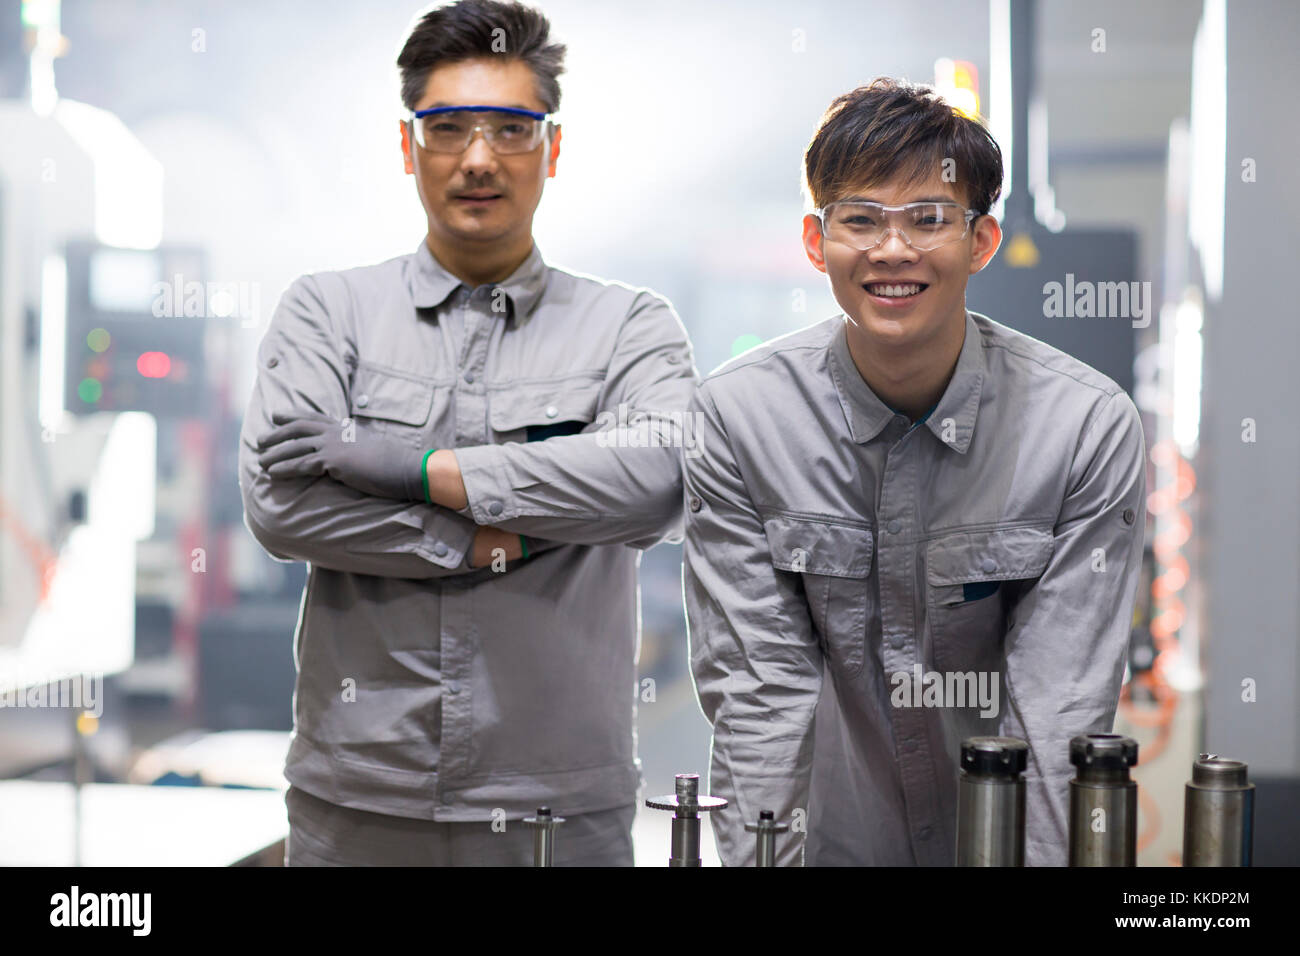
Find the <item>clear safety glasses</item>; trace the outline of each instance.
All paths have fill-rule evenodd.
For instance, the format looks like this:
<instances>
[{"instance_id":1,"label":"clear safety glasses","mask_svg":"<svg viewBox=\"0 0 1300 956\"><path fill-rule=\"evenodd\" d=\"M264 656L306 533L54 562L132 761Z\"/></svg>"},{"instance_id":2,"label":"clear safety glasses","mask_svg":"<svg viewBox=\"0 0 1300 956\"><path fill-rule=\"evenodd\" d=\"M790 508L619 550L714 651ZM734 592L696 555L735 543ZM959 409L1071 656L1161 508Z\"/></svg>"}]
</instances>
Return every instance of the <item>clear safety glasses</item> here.
<instances>
[{"instance_id":1,"label":"clear safety glasses","mask_svg":"<svg viewBox=\"0 0 1300 956\"><path fill-rule=\"evenodd\" d=\"M917 202L894 207L872 202L841 201L813 211L822 223L823 234L829 239L861 251L871 250L884 241L891 231L896 231L908 246L918 251L929 251L965 238L971 221L979 214L954 202Z\"/></svg>"},{"instance_id":2,"label":"clear safety glasses","mask_svg":"<svg viewBox=\"0 0 1300 956\"><path fill-rule=\"evenodd\" d=\"M441 107L415 111L409 115L415 141L424 150L439 153L460 153L468 147L477 131L481 131L490 147L499 154L524 153L535 149L542 141L553 115L517 108L474 105Z\"/></svg>"}]
</instances>

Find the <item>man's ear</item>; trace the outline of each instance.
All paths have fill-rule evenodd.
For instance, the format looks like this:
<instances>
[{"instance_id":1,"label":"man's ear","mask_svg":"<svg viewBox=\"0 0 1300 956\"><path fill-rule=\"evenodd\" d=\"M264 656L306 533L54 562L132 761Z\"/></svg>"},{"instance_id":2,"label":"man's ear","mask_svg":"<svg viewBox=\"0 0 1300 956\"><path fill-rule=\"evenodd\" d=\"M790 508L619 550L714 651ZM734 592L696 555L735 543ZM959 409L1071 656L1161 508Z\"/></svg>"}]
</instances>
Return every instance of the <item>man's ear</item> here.
<instances>
[{"instance_id":1,"label":"man's ear","mask_svg":"<svg viewBox=\"0 0 1300 956\"><path fill-rule=\"evenodd\" d=\"M405 121L400 121L401 133L401 143L404 160L404 169L406 174L414 174L413 161L411 153L410 132L409 124Z\"/></svg>"},{"instance_id":2,"label":"man's ear","mask_svg":"<svg viewBox=\"0 0 1300 956\"><path fill-rule=\"evenodd\" d=\"M556 168L558 157L560 153L560 144L562 133L561 127L557 124L554 129L554 134L551 144L547 177L553 179L556 175Z\"/></svg>"},{"instance_id":3,"label":"man's ear","mask_svg":"<svg viewBox=\"0 0 1300 956\"><path fill-rule=\"evenodd\" d=\"M970 274L974 275L984 268L996 253L1002 240L1002 231L998 222L992 215L985 215L978 218L973 225L974 231L974 240L971 253Z\"/></svg>"},{"instance_id":4,"label":"man's ear","mask_svg":"<svg viewBox=\"0 0 1300 956\"><path fill-rule=\"evenodd\" d=\"M810 262L822 273L827 273L824 255L824 240L820 221L816 216L809 214L804 216L802 227L802 239L805 250Z\"/></svg>"}]
</instances>

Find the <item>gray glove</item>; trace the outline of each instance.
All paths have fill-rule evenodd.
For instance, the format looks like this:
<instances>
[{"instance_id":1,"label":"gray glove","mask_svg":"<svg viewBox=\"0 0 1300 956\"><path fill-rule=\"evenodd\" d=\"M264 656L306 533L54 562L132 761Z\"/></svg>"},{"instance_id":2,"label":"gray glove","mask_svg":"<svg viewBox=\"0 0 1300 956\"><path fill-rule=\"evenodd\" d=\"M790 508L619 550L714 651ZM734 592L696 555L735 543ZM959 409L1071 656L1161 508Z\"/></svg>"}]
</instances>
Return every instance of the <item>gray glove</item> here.
<instances>
[{"instance_id":1,"label":"gray glove","mask_svg":"<svg viewBox=\"0 0 1300 956\"><path fill-rule=\"evenodd\" d=\"M399 441L357 432L350 418L339 422L327 419L303 418L281 424L259 441L259 464L272 478L326 475L355 489L374 496L403 500L427 502L424 487L423 465L427 452Z\"/></svg>"}]
</instances>

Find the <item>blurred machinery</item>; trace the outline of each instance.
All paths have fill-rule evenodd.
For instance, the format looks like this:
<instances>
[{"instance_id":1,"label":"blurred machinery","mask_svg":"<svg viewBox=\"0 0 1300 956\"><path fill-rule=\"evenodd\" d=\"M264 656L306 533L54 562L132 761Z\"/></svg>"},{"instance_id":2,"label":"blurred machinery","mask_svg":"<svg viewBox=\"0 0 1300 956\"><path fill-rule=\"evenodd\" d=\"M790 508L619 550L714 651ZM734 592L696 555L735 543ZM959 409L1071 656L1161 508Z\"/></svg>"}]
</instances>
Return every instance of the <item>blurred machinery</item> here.
<instances>
[{"instance_id":1,"label":"blurred machinery","mask_svg":"<svg viewBox=\"0 0 1300 956\"><path fill-rule=\"evenodd\" d=\"M14 775L65 760L70 752L67 709L23 706L28 696L71 680L108 682L112 695L154 697L178 719L215 729L289 729L293 672L291 635L301 575L290 575L283 592L237 607L229 570L235 543L244 537L233 459L237 430L228 393L236 330L257 320L242 284L211 281L202 248L163 244L163 167L111 112L57 96L52 63L68 46L60 31L58 2L23 2L20 38L8 22L0 32L6 66L26 55L24 83L6 81L0 105L0 464L0 696L0 775ZM99 731L126 737L119 707L106 723L79 721L77 738Z\"/></svg>"},{"instance_id":2,"label":"blurred machinery","mask_svg":"<svg viewBox=\"0 0 1300 956\"><path fill-rule=\"evenodd\" d=\"M1192 534L1187 501L1195 485L1190 463L1169 439L1173 429L1172 364L1159 357L1175 348L1170 299L1181 299L1186 285L1187 136L1172 136L1167 159L1168 193L1164 267L1153 281L1139 277L1137 234L1132 228L1067 228L1063 212L1057 209L1049 177L1047 112L1037 76L1037 0L1008 0L991 4L991 64L1003 74L991 78L993 109L989 123L1004 152L1009 154L1009 189L1004 201L1002 249L987 267L971 279L967 304L1097 367L1130 393L1142 414L1147 447L1150 532L1135 606L1129 660L1115 730L1141 737L1146 758L1136 774L1144 789L1129 791L1142 799L1143 826L1136 843L1144 865L1178 863L1178 834L1163 822L1156 807L1177 800L1185 764L1205 747L1198 738L1200 673L1195 642L1196 624L1178 594L1191 583L1189 565L1179 550ZM1184 350L1183 389L1193 365L1199 375L1199 356ZM1182 408L1199 402L1199 386L1181 399ZM954 69L952 85L961 86L962 69Z\"/></svg>"},{"instance_id":3,"label":"blurred machinery","mask_svg":"<svg viewBox=\"0 0 1300 956\"><path fill-rule=\"evenodd\" d=\"M172 717L188 723L210 715L215 725L289 728L292 606L265 616L261 632L221 610L235 604L228 575L230 526L239 524L237 483L216 450L234 445L236 430L225 395L232 328L248 316L240 288L209 282L203 249L162 245L163 171L160 164L115 114L57 96L52 62L67 49L57 0L30 0L21 4L21 41L9 21L3 25L0 175L0 777L30 777L4 784L6 820L26 801L22 831L8 830L0 848L3 862L86 863L160 858L175 843L167 828L184 826L196 803L177 791L153 801L134 786L122 786L131 743L128 697L142 691L160 694ZM273 792L218 797L239 833L215 826L210 860L223 863L236 846L245 857L283 836L283 798ZM209 714L200 714L200 634L212 635L210 676L238 685L228 656L240 653L263 697L251 703L221 686L208 688ZM282 639L251 649L226 640L232 631L262 637L273 624ZM28 62L24 85L15 83L18 41ZM95 826L98 814L115 804L114 827ZM114 842L109 831L134 834L128 843ZM265 764L279 771L274 743Z\"/></svg>"},{"instance_id":4,"label":"blurred machinery","mask_svg":"<svg viewBox=\"0 0 1300 956\"><path fill-rule=\"evenodd\" d=\"M69 372L80 375L77 385L85 399L103 400L94 373L108 377L107 358L84 355L93 315L88 269L97 269L96 294L111 287L111 277L94 264L92 247L156 248L161 228L161 169L126 128L109 113L81 103L58 101L40 63L58 47L57 20L29 26L32 67L30 98L0 101L5 147L0 154L0 571L0 689L14 694L79 675L105 676L123 672L134 659L136 544L154 534L156 425L138 402L122 402L120 413L97 412L93 400L66 408L64 384ZM22 724L24 733L0 749L4 772L46 760L66 744L66 712L0 709L0 729ZM79 260L74 251L72 275L82 268L81 289L69 287L69 239L87 239ZM98 332L89 338L91 352L99 342Z\"/></svg>"},{"instance_id":5,"label":"blurred machinery","mask_svg":"<svg viewBox=\"0 0 1300 956\"><path fill-rule=\"evenodd\" d=\"M205 339L208 302L205 289L195 278L208 274L201 250L158 246L149 250L119 248L81 239L69 239L63 248L66 297L61 400L64 413L78 417L99 412L145 411L159 418L197 418L208 412L210 387L206 373ZM56 419L59 411L50 407L47 421Z\"/></svg>"},{"instance_id":6,"label":"blurred machinery","mask_svg":"<svg viewBox=\"0 0 1300 956\"><path fill-rule=\"evenodd\" d=\"M995 100L990 126L1009 163L1001 224L1004 232L1001 249L982 271L971 277L967 292L967 306L1072 355L1104 373L1129 392L1133 390L1136 331L1152 323L1151 282L1138 282L1137 232L1128 226L1103 229L1066 227L1064 214L1056 208L1048 172L1048 113L1039 85L1037 63L1037 0L1012 0L991 7L995 14L990 25L993 65L1009 64L1009 75L997 77L992 86L1004 95ZM972 66L939 61L935 85L958 108L974 99L979 83ZM996 11L1005 10L1005 21L996 17Z\"/></svg>"}]
</instances>

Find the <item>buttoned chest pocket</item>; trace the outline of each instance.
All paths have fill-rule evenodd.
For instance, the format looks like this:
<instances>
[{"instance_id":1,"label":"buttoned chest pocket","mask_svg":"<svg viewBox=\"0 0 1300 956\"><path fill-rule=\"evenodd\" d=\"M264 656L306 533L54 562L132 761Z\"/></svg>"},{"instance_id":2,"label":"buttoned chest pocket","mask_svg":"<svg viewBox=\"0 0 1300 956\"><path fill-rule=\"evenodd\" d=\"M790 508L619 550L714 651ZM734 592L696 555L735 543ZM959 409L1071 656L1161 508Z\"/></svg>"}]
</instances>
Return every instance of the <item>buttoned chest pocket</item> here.
<instances>
[{"instance_id":1,"label":"buttoned chest pocket","mask_svg":"<svg viewBox=\"0 0 1300 956\"><path fill-rule=\"evenodd\" d=\"M550 379L525 381L508 385L494 386L489 390L489 421L498 443L536 441L554 437L580 433L597 418L597 406L604 378L595 372Z\"/></svg>"},{"instance_id":2,"label":"buttoned chest pocket","mask_svg":"<svg viewBox=\"0 0 1300 956\"><path fill-rule=\"evenodd\" d=\"M846 677L856 676L863 669L867 635L879 618L878 604L870 580L874 549L873 532L865 525L781 515L766 518L764 526L774 568L801 574L811 617L829 662Z\"/></svg>"},{"instance_id":3,"label":"buttoned chest pocket","mask_svg":"<svg viewBox=\"0 0 1300 956\"><path fill-rule=\"evenodd\" d=\"M440 386L430 379L364 362L356 368L351 388L350 411L359 433L367 433L404 440L415 446L427 445L430 431L435 420L435 404L445 405L449 397L450 386Z\"/></svg>"},{"instance_id":4,"label":"buttoned chest pocket","mask_svg":"<svg viewBox=\"0 0 1300 956\"><path fill-rule=\"evenodd\" d=\"M999 668L1002 642L1006 631L1009 583L1037 579L1045 570L1055 549L1051 529L1024 527L951 533L930 542L926 548L927 577L927 604L934 669L940 672L991 671Z\"/></svg>"}]
</instances>

